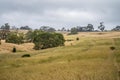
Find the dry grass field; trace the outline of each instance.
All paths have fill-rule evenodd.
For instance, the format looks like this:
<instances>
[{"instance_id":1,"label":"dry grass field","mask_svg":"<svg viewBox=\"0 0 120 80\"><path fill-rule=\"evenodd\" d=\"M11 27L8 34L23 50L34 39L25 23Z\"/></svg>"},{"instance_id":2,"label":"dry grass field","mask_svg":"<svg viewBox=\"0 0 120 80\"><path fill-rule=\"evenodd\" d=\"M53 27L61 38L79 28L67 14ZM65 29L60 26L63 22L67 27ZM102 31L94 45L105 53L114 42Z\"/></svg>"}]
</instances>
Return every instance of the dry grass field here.
<instances>
[{"instance_id":1,"label":"dry grass field","mask_svg":"<svg viewBox=\"0 0 120 80\"><path fill-rule=\"evenodd\" d=\"M21 45L17 45L8 43L2 42L2 45L0 45L0 80L120 80L120 32L82 32L76 35L68 35L64 34L65 40L70 39L74 41L67 41L65 42L65 46L36 51L32 49L34 45L31 43L26 43ZM16 46L18 51L17 53L11 53L13 46ZM20 57L24 54L29 54L32 56L27 58L24 58ZM111 51L110 47L115 47L115 49ZM77 41L76 39L78 36L79 40Z\"/></svg>"},{"instance_id":2,"label":"dry grass field","mask_svg":"<svg viewBox=\"0 0 120 80\"><path fill-rule=\"evenodd\" d=\"M0 53L11 53L14 46L17 48L17 52L26 52L33 51L34 44L32 43L27 43L21 44L19 45L10 43L6 43L5 40L0 41L2 42L0 46Z\"/></svg>"}]
</instances>

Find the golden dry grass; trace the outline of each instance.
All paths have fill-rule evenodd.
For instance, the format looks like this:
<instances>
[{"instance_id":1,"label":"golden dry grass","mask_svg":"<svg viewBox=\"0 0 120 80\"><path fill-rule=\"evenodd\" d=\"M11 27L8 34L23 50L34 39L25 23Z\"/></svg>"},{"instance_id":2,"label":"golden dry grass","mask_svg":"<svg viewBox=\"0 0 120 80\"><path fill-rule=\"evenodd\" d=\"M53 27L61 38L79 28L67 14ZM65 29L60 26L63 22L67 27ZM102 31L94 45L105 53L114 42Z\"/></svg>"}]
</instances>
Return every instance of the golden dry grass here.
<instances>
[{"instance_id":1,"label":"golden dry grass","mask_svg":"<svg viewBox=\"0 0 120 80\"><path fill-rule=\"evenodd\" d=\"M72 39L75 41L69 42L65 42L66 46L53 48L48 49L44 50L35 51L25 52L14 53L8 54L0 54L0 80L119 80L118 71L120 67L120 43L119 39L120 35L120 32L105 32L98 34L100 33L95 32L89 33L80 33L77 35L64 35L65 37L65 39ZM28 53L32 56L29 58L21 58L22 55ZM115 50L111 50L110 48L111 46L115 46L116 48ZM78 41L76 41L76 37L78 37L81 39ZM28 45L29 44L23 44L24 47ZM19 45L17 46L21 46L23 45ZM73 45L70 44L72 43ZM31 45L30 43L29 46ZM31 48L27 49L28 50Z\"/></svg>"},{"instance_id":2,"label":"golden dry grass","mask_svg":"<svg viewBox=\"0 0 120 80\"><path fill-rule=\"evenodd\" d=\"M32 43L26 43L18 45L17 44L7 43L3 40L1 42L0 49L0 53L11 53L14 46L16 47L18 52L23 52L28 51L26 52L33 51L34 44Z\"/></svg>"}]
</instances>

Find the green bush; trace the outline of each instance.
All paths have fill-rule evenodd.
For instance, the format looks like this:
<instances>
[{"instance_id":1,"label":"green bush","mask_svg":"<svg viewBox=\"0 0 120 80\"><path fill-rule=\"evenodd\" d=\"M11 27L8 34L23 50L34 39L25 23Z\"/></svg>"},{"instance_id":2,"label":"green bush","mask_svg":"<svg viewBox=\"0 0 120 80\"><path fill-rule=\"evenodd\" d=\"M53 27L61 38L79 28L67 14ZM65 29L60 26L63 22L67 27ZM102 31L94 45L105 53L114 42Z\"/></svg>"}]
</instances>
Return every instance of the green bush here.
<instances>
[{"instance_id":1,"label":"green bush","mask_svg":"<svg viewBox=\"0 0 120 80\"><path fill-rule=\"evenodd\" d=\"M30 54L25 54L20 57L31 57Z\"/></svg>"},{"instance_id":2,"label":"green bush","mask_svg":"<svg viewBox=\"0 0 120 80\"><path fill-rule=\"evenodd\" d=\"M1 37L0 39L0 46L1 44Z\"/></svg>"},{"instance_id":3,"label":"green bush","mask_svg":"<svg viewBox=\"0 0 120 80\"><path fill-rule=\"evenodd\" d=\"M34 36L33 32L31 30L27 32L25 36L26 41L29 42L33 42Z\"/></svg>"},{"instance_id":4,"label":"green bush","mask_svg":"<svg viewBox=\"0 0 120 80\"><path fill-rule=\"evenodd\" d=\"M110 49L113 50L116 48L113 46L111 46Z\"/></svg>"},{"instance_id":5,"label":"green bush","mask_svg":"<svg viewBox=\"0 0 120 80\"><path fill-rule=\"evenodd\" d=\"M52 48L52 47L63 46L65 41L63 35L59 33L49 33L49 32L41 32L41 31L39 31L37 33L36 32L33 32L34 36L33 42L35 45L34 49L39 50L40 49ZM36 34L35 34L36 33Z\"/></svg>"},{"instance_id":6,"label":"green bush","mask_svg":"<svg viewBox=\"0 0 120 80\"><path fill-rule=\"evenodd\" d=\"M79 39L77 36L76 40L78 41Z\"/></svg>"},{"instance_id":7,"label":"green bush","mask_svg":"<svg viewBox=\"0 0 120 80\"><path fill-rule=\"evenodd\" d=\"M11 32L12 33L9 33L6 39L7 44L8 43L11 43L20 44L24 42L23 39L23 35L21 34L19 34Z\"/></svg>"},{"instance_id":8,"label":"green bush","mask_svg":"<svg viewBox=\"0 0 120 80\"><path fill-rule=\"evenodd\" d=\"M16 50L16 46L15 48L14 46L12 52L14 52L15 54Z\"/></svg>"},{"instance_id":9,"label":"green bush","mask_svg":"<svg viewBox=\"0 0 120 80\"><path fill-rule=\"evenodd\" d=\"M77 34L78 34L78 32L77 28L73 27L72 29L71 27L71 33L68 35Z\"/></svg>"}]
</instances>

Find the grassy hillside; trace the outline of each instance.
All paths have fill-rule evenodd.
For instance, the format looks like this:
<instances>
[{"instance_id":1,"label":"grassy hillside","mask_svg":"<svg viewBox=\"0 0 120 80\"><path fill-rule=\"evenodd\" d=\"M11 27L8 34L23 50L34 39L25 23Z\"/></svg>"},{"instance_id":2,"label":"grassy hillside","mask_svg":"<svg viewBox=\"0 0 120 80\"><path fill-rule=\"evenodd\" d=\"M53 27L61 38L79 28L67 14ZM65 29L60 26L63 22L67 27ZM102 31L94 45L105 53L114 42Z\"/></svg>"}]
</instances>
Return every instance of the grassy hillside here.
<instances>
[{"instance_id":1,"label":"grassy hillside","mask_svg":"<svg viewBox=\"0 0 120 80\"><path fill-rule=\"evenodd\" d=\"M120 32L106 32L102 33L98 32L94 32L90 33L80 33L77 35L64 35L66 40L68 39L72 39L74 41L65 42L66 46L53 48L48 49L44 50L34 51L33 50L29 51L13 53L9 54L11 53L2 54L6 52L1 52L0 57L0 80L119 80L120 72ZM28 54L26 53L31 54L31 57L29 58L21 58L22 54ZM110 47L113 46L115 47L115 50L111 50ZM81 39L78 41L76 41L76 37L78 37Z\"/></svg>"},{"instance_id":2,"label":"grassy hillside","mask_svg":"<svg viewBox=\"0 0 120 80\"><path fill-rule=\"evenodd\" d=\"M21 45L10 43L6 43L5 40L0 41L2 42L0 46L0 53L11 53L14 46L17 48L17 52L26 52L33 51L34 44L33 43L29 43L19 44Z\"/></svg>"}]
</instances>

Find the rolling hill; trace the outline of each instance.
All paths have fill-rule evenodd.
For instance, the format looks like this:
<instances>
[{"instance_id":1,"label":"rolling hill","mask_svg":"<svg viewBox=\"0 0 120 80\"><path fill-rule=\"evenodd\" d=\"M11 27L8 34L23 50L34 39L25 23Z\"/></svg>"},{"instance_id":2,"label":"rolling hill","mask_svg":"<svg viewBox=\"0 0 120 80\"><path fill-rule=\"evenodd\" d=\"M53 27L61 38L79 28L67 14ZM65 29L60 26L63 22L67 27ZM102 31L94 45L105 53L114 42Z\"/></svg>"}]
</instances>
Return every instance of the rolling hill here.
<instances>
[{"instance_id":1,"label":"rolling hill","mask_svg":"<svg viewBox=\"0 0 120 80\"><path fill-rule=\"evenodd\" d=\"M31 48L34 46L32 43L28 43L20 45L10 44L12 43L6 43L2 42L2 45L0 45L1 54L0 55L0 80L119 80L120 78L120 32L82 32L76 35L70 35L64 34L65 40L70 39L73 41L67 41L65 42L65 46L53 48L49 48L49 49L35 51ZM10 53L12 46L16 46L20 51L16 53ZM22 58L21 56L25 54L29 54L32 56L30 57ZM80 40L75 40L78 36ZM110 48L112 47L116 48L113 50ZM7 49L7 52L3 51Z\"/></svg>"}]
</instances>

